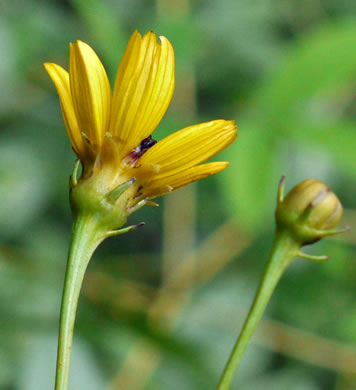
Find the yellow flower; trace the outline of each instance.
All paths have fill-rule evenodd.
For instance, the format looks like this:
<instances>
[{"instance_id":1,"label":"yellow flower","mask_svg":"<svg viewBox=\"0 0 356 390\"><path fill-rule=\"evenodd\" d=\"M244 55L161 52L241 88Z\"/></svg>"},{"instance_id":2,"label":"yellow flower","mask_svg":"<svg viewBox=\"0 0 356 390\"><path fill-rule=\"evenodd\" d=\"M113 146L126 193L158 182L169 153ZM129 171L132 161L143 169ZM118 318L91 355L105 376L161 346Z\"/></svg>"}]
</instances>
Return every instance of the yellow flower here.
<instances>
[{"instance_id":1,"label":"yellow flower","mask_svg":"<svg viewBox=\"0 0 356 390\"><path fill-rule=\"evenodd\" d=\"M69 73L55 63L46 63L45 67L58 91L64 120L73 149L80 160L83 170L79 183L90 182L90 186L98 193L106 194L129 182L129 189L125 190L125 199L128 215L139 204L221 171L228 166L228 162L216 162L201 164L224 149L233 142L237 134L237 129L233 121L217 120L185 128L156 143L151 136L168 108L174 89L174 51L168 39L160 36L160 43L153 32L149 31L143 37L136 31L131 37L118 69L113 94L103 65L92 48L80 40L70 46Z\"/></svg>"}]
</instances>

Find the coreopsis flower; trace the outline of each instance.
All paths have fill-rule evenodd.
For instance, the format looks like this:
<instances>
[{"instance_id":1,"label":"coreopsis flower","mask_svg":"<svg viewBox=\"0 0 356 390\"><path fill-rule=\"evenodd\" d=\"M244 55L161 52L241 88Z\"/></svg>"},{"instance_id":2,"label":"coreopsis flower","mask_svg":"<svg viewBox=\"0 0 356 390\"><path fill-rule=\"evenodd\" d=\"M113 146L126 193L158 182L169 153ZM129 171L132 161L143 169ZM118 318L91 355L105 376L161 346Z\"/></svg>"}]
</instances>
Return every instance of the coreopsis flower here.
<instances>
[{"instance_id":1,"label":"coreopsis flower","mask_svg":"<svg viewBox=\"0 0 356 390\"><path fill-rule=\"evenodd\" d=\"M72 146L82 165L82 175L77 183L75 172L72 182L72 204L75 209L83 206L78 203L93 205L95 198L97 206L107 202L111 211L125 221L127 216L153 198L166 194L186 185L219 172L228 167L228 162L220 162L202 163L214 156L233 142L237 135L237 129L233 121L217 120L188 127L174 133L158 142L152 138L152 134L164 115L170 103L174 88L174 50L166 37L160 37L159 43L153 32L149 31L143 37L136 31L131 37L118 69L113 93L103 65L91 47L84 42L78 41L70 45L69 72L55 63L46 63L45 67L58 91L64 120Z\"/></svg>"}]
</instances>

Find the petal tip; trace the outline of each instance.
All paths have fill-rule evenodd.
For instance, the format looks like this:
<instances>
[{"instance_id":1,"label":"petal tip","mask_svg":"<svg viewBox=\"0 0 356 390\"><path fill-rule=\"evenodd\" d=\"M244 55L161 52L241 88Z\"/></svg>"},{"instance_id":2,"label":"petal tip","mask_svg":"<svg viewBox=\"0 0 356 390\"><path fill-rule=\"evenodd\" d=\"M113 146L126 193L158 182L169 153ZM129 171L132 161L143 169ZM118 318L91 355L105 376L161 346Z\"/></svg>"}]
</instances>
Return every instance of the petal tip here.
<instances>
[{"instance_id":1,"label":"petal tip","mask_svg":"<svg viewBox=\"0 0 356 390\"><path fill-rule=\"evenodd\" d=\"M156 35L153 31L154 30L149 30L144 34L143 39L147 39L148 40L153 39L157 40Z\"/></svg>"},{"instance_id":2,"label":"petal tip","mask_svg":"<svg viewBox=\"0 0 356 390\"><path fill-rule=\"evenodd\" d=\"M236 125L235 120L220 120L224 122L224 127L226 130L230 130L232 132L236 134L238 130L238 126Z\"/></svg>"},{"instance_id":3,"label":"petal tip","mask_svg":"<svg viewBox=\"0 0 356 390\"><path fill-rule=\"evenodd\" d=\"M84 41L77 40L73 43L71 43L73 50L78 51L76 52L80 52L88 46L88 45L83 42Z\"/></svg>"},{"instance_id":4,"label":"petal tip","mask_svg":"<svg viewBox=\"0 0 356 390\"><path fill-rule=\"evenodd\" d=\"M142 36L138 30L139 29L135 29L135 30L132 34L130 39L135 39L137 38L142 39Z\"/></svg>"},{"instance_id":5,"label":"petal tip","mask_svg":"<svg viewBox=\"0 0 356 390\"><path fill-rule=\"evenodd\" d=\"M229 167L230 166L230 162L224 161L225 162L221 162L222 166L221 170L223 170Z\"/></svg>"},{"instance_id":6,"label":"petal tip","mask_svg":"<svg viewBox=\"0 0 356 390\"><path fill-rule=\"evenodd\" d=\"M168 38L162 35L158 37L160 41L160 43L167 42L168 41L169 42Z\"/></svg>"}]
</instances>

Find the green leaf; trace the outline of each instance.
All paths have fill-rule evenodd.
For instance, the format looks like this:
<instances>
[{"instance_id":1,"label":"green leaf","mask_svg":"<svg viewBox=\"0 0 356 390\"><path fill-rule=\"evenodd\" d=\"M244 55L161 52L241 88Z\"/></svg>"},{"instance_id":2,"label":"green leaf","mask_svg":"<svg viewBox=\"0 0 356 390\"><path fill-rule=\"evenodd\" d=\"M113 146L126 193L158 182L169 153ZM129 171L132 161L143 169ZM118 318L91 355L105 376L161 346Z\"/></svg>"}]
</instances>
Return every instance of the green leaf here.
<instances>
[{"instance_id":1,"label":"green leaf","mask_svg":"<svg viewBox=\"0 0 356 390\"><path fill-rule=\"evenodd\" d=\"M342 21L338 23L325 25L295 44L286 55L285 59L280 65L275 67L272 74L261 87L253 100L258 109L260 119L274 129L282 129L287 132L290 122L296 118L315 119L315 99L323 95L332 93L341 88L354 84L356 63L356 24L352 21ZM323 118L323 111L318 117Z\"/></svg>"},{"instance_id":2,"label":"green leaf","mask_svg":"<svg viewBox=\"0 0 356 390\"><path fill-rule=\"evenodd\" d=\"M355 177L356 175L356 163L355 154L356 136L355 127L351 122L341 121L336 124L332 123L319 126L311 124L304 123L300 125L295 125L290 128L293 137L301 149L306 146L314 148L316 150L320 149L326 151L334 166L339 170L343 171L344 174Z\"/></svg>"}]
</instances>

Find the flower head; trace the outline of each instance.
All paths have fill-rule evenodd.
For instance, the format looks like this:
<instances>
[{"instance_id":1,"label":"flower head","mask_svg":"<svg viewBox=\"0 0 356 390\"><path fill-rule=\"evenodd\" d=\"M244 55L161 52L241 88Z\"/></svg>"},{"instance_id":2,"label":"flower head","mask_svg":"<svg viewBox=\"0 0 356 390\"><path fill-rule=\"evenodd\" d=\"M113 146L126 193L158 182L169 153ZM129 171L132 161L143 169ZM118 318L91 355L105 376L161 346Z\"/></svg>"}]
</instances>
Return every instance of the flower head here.
<instances>
[{"instance_id":1,"label":"flower head","mask_svg":"<svg viewBox=\"0 0 356 390\"><path fill-rule=\"evenodd\" d=\"M303 181L297 185L289 192L285 198L283 194L283 186L284 178L282 178L276 214L277 224L279 230L288 230L294 235L295 239L303 245L310 244L328 235L339 233L346 229L334 230L338 224L343 214L343 208L338 198L326 184L316 179L308 179Z\"/></svg>"},{"instance_id":2,"label":"flower head","mask_svg":"<svg viewBox=\"0 0 356 390\"><path fill-rule=\"evenodd\" d=\"M153 32L149 31L143 37L136 31L131 37L118 69L113 93L103 65L91 47L80 41L70 45L69 73L57 64L46 63L45 67L58 91L64 120L72 146L82 165L82 172L79 182L74 178L73 186L84 186L81 197L86 193L104 196L114 205L117 201L124 206L127 215L151 199L173 191L183 186L221 171L228 166L227 162L202 163L214 156L233 142L237 134L237 129L233 121L217 120L185 128L157 142L151 136L164 115L170 103L174 88L174 52L170 42L164 37L160 37L159 43Z\"/></svg>"}]
</instances>

